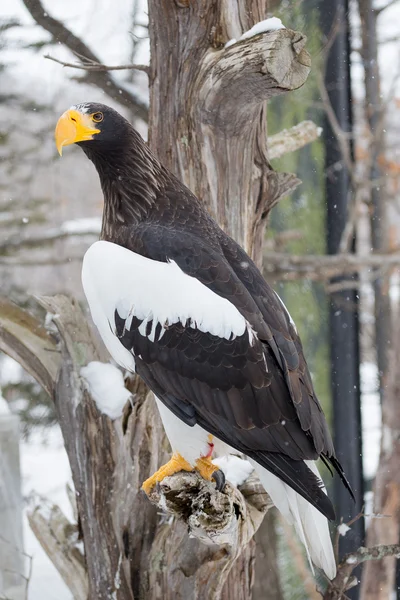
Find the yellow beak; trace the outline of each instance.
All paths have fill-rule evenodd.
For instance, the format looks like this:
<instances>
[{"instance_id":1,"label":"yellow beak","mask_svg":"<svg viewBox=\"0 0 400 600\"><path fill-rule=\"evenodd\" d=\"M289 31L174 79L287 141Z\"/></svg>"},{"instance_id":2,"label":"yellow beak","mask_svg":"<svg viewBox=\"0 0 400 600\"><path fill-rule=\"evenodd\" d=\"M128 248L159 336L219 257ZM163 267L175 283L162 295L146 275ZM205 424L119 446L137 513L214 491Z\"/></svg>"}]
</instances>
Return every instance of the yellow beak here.
<instances>
[{"instance_id":1,"label":"yellow beak","mask_svg":"<svg viewBox=\"0 0 400 600\"><path fill-rule=\"evenodd\" d=\"M73 144L79 142L93 139L93 135L100 133L100 130L96 128L91 118L91 115L81 113L76 110L70 109L63 114L58 121L55 131L55 140L57 149L61 157L62 154L62 148L67 145Z\"/></svg>"}]
</instances>

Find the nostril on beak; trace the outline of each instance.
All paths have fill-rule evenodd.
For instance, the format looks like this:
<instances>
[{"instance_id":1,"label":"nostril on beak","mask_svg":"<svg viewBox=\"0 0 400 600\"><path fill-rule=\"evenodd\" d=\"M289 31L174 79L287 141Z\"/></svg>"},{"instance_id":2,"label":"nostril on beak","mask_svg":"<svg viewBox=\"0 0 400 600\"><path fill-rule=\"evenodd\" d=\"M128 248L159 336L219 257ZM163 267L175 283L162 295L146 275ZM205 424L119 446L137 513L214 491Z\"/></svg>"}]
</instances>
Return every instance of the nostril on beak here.
<instances>
[{"instance_id":1,"label":"nostril on beak","mask_svg":"<svg viewBox=\"0 0 400 600\"><path fill-rule=\"evenodd\" d=\"M69 118L74 122L76 122L76 118L72 117Z\"/></svg>"}]
</instances>

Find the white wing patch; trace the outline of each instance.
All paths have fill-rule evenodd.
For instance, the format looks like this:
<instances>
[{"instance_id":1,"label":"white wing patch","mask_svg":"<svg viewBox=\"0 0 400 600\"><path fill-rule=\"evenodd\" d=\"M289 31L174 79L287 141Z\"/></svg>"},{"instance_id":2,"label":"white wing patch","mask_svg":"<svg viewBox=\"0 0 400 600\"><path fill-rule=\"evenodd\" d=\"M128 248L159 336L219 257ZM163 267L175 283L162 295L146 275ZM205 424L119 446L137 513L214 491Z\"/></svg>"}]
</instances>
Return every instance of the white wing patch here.
<instances>
[{"instance_id":1,"label":"white wing patch","mask_svg":"<svg viewBox=\"0 0 400 600\"><path fill-rule=\"evenodd\" d=\"M126 322L126 328L134 316L142 322L139 328L141 335L145 336L148 322L152 321L151 331L146 336L153 342L157 323L162 326L160 338L168 325L180 322L185 326L188 321L192 327L219 337L227 339L243 335L247 329L250 342L255 340L249 324L232 303L214 293L195 278L185 274L175 262L164 263L146 258L118 245L103 240L93 244L85 254L82 271L82 281L93 319L111 355L121 366L134 371L134 360L131 353L123 347L115 334L115 309Z\"/></svg>"}]
</instances>

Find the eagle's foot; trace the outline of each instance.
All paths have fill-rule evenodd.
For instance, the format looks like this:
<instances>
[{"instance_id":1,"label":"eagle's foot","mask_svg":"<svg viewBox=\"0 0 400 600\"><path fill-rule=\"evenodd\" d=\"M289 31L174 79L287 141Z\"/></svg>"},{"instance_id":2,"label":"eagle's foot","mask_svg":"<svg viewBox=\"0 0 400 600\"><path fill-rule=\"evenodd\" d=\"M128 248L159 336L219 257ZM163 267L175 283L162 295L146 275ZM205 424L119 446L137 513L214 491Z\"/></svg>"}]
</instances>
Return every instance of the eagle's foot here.
<instances>
[{"instance_id":1,"label":"eagle's foot","mask_svg":"<svg viewBox=\"0 0 400 600\"><path fill-rule=\"evenodd\" d=\"M217 467L212 461L210 457L207 456L197 459L196 464L196 469L201 475L205 479L209 481L214 480L216 484L216 488L218 491L222 491L225 485L225 476L222 470Z\"/></svg>"},{"instance_id":2,"label":"eagle's foot","mask_svg":"<svg viewBox=\"0 0 400 600\"><path fill-rule=\"evenodd\" d=\"M193 467L179 454L173 454L169 462L164 465L150 477L142 483L142 488L148 496L149 495L154 486L165 478L174 474L181 471L193 471Z\"/></svg>"}]
</instances>

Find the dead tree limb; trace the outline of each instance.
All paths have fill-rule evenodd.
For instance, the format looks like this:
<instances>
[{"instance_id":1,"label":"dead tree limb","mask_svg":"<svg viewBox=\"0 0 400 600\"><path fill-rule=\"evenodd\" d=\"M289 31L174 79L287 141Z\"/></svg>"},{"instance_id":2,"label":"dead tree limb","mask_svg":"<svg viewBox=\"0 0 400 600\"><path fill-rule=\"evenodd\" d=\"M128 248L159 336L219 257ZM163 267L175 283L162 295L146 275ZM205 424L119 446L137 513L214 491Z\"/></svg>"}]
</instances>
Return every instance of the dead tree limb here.
<instances>
[{"instance_id":1,"label":"dead tree limb","mask_svg":"<svg viewBox=\"0 0 400 600\"><path fill-rule=\"evenodd\" d=\"M148 65L140 64L115 65L113 66L105 65L101 63L97 63L90 61L85 62L83 58L81 63L77 63L65 62L48 54L43 57L61 65L64 67L68 67L80 70L99 72L100 71L130 70L136 70L148 73L149 69Z\"/></svg>"},{"instance_id":2,"label":"dead tree limb","mask_svg":"<svg viewBox=\"0 0 400 600\"><path fill-rule=\"evenodd\" d=\"M95 53L79 38L75 35L60 21L50 16L47 10L43 6L40 0L23 0L27 9L37 24L50 33L53 39L58 43L65 45L71 52L82 57L87 61L91 61L99 64L101 62ZM94 84L105 92L110 97L119 103L132 108L138 117L147 123L148 115L148 106L138 96L133 93L121 83L115 81L107 71L88 72L85 82Z\"/></svg>"},{"instance_id":3,"label":"dead tree limb","mask_svg":"<svg viewBox=\"0 0 400 600\"><path fill-rule=\"evenodd\" d=\"M328 281L332 278L341 275L353 274L368 269L370 270L375 269L397 267L400 265L400 254L396 253L391 253L381 254L375 253L363 255L357 254L315 255L291 255L287 253L273 252L266 250L264 254L263 270L267 276L278 279L293 280L304 278L314 281Z\"/></svg>"},{"instance_id":4,"label":"dead tree limb","mask_svg":"<svg viewBox=\"0 0 400 600\"><path fill-rule=\"evenodd\" d=\"M73 595L74 600L88 600L88 580L84 556L78 546L79 542L78 528L77 524L71 524L58 507L54 505L49 507L42 501L32 511L28 512L29 525L45 551L55 566Z\"/></svg>"},{"instance_id":5,"label":"dead tree limb","mask_svg":"<svg viewBox=\"0 0 400 600\"><path fill-rule=\"evenodd\" d=\"M312 121L306 120L287 130L284 130L268 138L268 151L270 159L274 159L279 158L288 153L293 152L318 139L321 133L322 129L316 125Z\"/></svg>"},{"instance_id":6,"label":"dead tree limb","mask_svg":"<svg viewBox=\"0 0 400 600\"><path fill-rule=\"evenodd\" d=\"M352 573L356 567L365 562L369 564L376 564L380 569L381 567L377 562L389 557L400 558L400 544L394 544L392 545L382 545L370 547L361 547L356 551L345 555L338 567L337 574L334 580L329 583L327 590L323 596L324 600L345 600L346 597L345 592L353 587L357 584L357 580L351 577ZM383 596L370 596L376 600L380 598L387 600L391 594Z\"/></svg>"}]
</instances>

